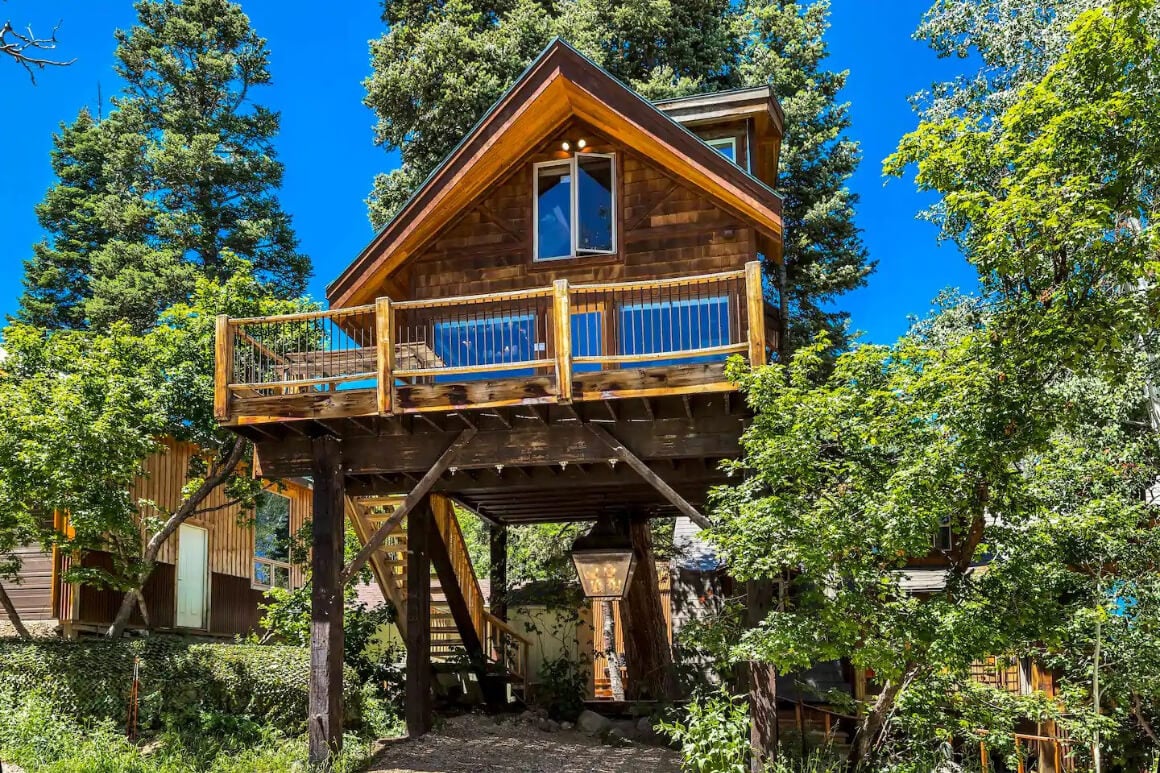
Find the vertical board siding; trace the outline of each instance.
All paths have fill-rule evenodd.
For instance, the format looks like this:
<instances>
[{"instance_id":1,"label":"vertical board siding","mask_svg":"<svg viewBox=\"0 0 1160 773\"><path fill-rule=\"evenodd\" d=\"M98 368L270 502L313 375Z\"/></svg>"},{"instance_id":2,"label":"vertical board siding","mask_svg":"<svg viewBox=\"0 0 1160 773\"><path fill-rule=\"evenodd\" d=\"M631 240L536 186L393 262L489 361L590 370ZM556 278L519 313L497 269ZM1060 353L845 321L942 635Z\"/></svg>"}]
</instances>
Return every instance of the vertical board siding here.
<instances>
[{"instance_id":1,"label":"vertical board siding","mask_svg":"<svg viewBox=\"0 0 1160 773\"><path fill-rule=\"evenodd\" d=\"M237 504L230 504L224 488L220 487L212 492L201 508L208 511L190 518L185 523L205 528L209 533L209 567L211 572L249 580L252 574L253 540L252 513L246 512ZM182 490L188 479L189 464L197 450L193 444L166 439L166 451L149 456L144 463L145 476L140 476L130 492L136 501L146 500L141 506L144 514L158 515L175 510L182 502ZM270 484L269 489L290 498L290 532L293 537L309 518L311 495L308 487L292 482ZM161 563L172 564L176 561L177 541L175 534L162 546L158 559ZM292 580L296 586L302 583L302 569L297 567L292 570Z\"/></svg>"},{"instance_id":2,"label":"vertical board siding","mask_svg":"<svg viewBox=\"0 0 1160 773\"><path fill-rule=\"evenodd\" d=\"M611 698L607 655L604 651L603 627L604 621L601 600L589 600L589 607L592 623L592 652L594 697L598 699ZM669 645L673 640L673 629L670 573L668 561L656 561L655 565L658 578L658 589ZM621 601L612 602L614 626L614 647L621 663L625 662ZM627 673L622 665L622 679L627 689Z\"/></svg>"},{"instance_id":3,"label":"vertical board siding","mask_svg":"<svg viewBox=\"0 0 1160 773\"><path fill-rule=\"evenodd\" d=\"M52 619L55 615L52 606L53 560L52 553L42 551L37 545L15 549L12 553L21 559L20 582L4 581L4 587L22 620L41 620Z\"/></svg>"},{"instance_id":4,"label":"vertical board siding","mask_svg":"<svg viewBox=\"0 0 1160 773\"><path fill-rule=\"evenodd\" d=\"M508 176L490 188L479 201L439 235L391 278L389 282L409 287L412 299L426 299L550 286L555 279L566 278L575 283L618 281L686 276L740 268L756 256L754 228L630 150L603 138L596 129L575 121L533 151ZM532 261L532 202L533 194L532 163L569 157L560 149L562 140L574 141L584 136L589 152L616 154L617 222L617 254L538 262ZM705 131L705 136L737 136L739 155L744 153L745 133L743 124L714 131Z\"/></svg>"}]
</instances>

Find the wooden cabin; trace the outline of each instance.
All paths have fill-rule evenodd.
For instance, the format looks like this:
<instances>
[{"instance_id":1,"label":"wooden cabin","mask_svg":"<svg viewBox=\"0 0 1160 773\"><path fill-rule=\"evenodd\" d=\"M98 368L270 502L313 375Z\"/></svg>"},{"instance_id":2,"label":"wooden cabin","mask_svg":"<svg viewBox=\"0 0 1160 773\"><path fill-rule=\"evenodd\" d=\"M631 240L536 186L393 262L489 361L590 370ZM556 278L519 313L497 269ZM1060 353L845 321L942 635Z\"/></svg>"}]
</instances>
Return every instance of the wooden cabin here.
<instances>
[{"instance_id":1,"label":"wooden cabin","mask_svg":"<svg viewBox=\"0 0 1160 773\"><path fill-rule=\"evenodd\" d=\"M226 636L243 635L259 630L260 605L269 587L300 587L304 580L301 563L291 563L288 543L310 518L311 496L309 485L302 480L270 482L259 496L255 512L243 512L220 488L212 492L203 509L208 512L189 518L162 547L158 563L143 592L151 630ZM73 557L58 549L47 553L33 546L22 550L21 583L6 586L23 621L57 621L64 635L102 631L114 620L123 593L94 585L64 582L63 574L78 561L82 567L111 569L111 555L97 550ZM191 457L199 451L193 444L165 439L165 449L146 458L142 475L130 492L134 500L148 500L169 511L180 505ZM133 615L131 627L147 626L138 608ZM68 530L67 519L58 515L55 526L64 533Z\"/></svg>"},{"instance_id":2,"label":"wooden cabin","mask_svg":"<svg viewBox=\"0 0 1160 773\"><path fill-rule=\"evenodd\" d=\"M429 728L433 613L452 622L469 657L506 667L512 637L482 605L448 547L455 533L436 521L451 502L488 520L500 540L506 525L619 518L635 521L683 514L701 523L708 487L724 480L717 462L740 454L739 439L749 415L725 369L729 357L765 364L776 344L777 314L767 302L762 267L781 260L781 198L774 192L783 115L769 87L650 103L558 39L550 44L328 289L329 310L290 316L217 320L215 412L220 422L254 441L260 474L273 477L310 476L314 482L314 639L312 757L320 761L340 741L341 585L366 563L401 595L408 654L408 725L413 734ZM362 547L357 558L344 568L341 520L353 513ZM431 571L440 579L441 605L431 603ZM507 582L492 574L492 594Z\"/></svg>"}]
</instances>

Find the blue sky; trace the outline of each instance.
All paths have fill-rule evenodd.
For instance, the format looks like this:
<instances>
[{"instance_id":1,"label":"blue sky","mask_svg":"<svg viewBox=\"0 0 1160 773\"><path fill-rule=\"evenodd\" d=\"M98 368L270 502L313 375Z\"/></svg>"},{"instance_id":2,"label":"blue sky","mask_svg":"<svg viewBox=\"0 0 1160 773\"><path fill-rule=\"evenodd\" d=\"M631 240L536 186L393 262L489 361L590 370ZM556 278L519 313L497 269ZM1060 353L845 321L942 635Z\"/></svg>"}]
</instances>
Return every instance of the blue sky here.
<instances>
[{"instance_id":1,"label":"blue sky","mask_svg":"<svg viewBox=\"0 0 1160 773\"><path fill-rule=\"evenodd\" d=\"M398 159L372 144L373 114L362 105L362 81L370 71L367 41L384 30L377 0L344 0L341 13L318 14L318 5L297 0L242 0L257 31L269 40L273 83L254 97L282 114L282 129L276 144L286 172L281 199L314 266L310 295L323 298L325 285L352 260L372 235L364 202L374 174L391 169ZM915 217L931 200L916 193L911 180L883 181L880 162L916 122L906 97L961 70L963 62L938 60L925 45L909 37L930 0L833 0L829 43L833 67L851 70L844 97L852 104L853 137L861 142L865 160L850 185L862 197L856 215L872 258L880 262L867 287L843 297L838 305L852 313L854 327L866 332L865 340L886 343L905 331L907 314L925 314L938 290L949 285L972 289L976 275L951 245L937 245L935 227ZM73 66L39 73L35 87L15 65L0 60L0 89L7 113L0 126L3 171L0 198L0 316L15 311L23 262L41 236L33 208L53 181L49 161L52 136L61 121L71 120L83 105L96 106L99 85L107 99L118 87L112 67L115 29L130 27L134 20L131 0L10 0L0 7L15 24L31 22L39 33L64 20L58 35L63 56L77 58Z\"/></svg>"}]
</instances>

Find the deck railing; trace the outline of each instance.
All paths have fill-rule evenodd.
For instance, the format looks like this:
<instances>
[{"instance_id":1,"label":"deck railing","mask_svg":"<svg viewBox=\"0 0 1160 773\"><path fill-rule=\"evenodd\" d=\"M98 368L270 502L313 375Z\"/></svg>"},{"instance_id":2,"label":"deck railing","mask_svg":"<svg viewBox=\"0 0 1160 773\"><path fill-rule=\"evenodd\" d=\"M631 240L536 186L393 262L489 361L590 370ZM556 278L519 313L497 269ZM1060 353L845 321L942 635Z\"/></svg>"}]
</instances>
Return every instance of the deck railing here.
<instances>
[{"instance_id":1,"label":"deck railing","mask_svg":"<svg viewBox=\"0 0 1160 773\"><path fill-rule=\"evenodd\" d=\"M215 415L224 422L235 416L293 416L272 406L280 401L288 404L344 390L361 390L374 398L365 412L385 414L411 410L444 410L452 406L434 399L427 407L421 402L442 388L477 381L524 380L533 385L515 396L487 397L477 407L527 400L570 402L574 398L573 381L591 373L639 368L697 365L744 353L752 363L766 361L765 311L759 262L750 262L744 269L707 275L633 282L571 285L562 279L547 287L501 293L428 300L395 301L382 297L373 305L259 318L217 318ZM580 394L605 394L610 391L600 384Z\"/></svg>"}]
</instances>

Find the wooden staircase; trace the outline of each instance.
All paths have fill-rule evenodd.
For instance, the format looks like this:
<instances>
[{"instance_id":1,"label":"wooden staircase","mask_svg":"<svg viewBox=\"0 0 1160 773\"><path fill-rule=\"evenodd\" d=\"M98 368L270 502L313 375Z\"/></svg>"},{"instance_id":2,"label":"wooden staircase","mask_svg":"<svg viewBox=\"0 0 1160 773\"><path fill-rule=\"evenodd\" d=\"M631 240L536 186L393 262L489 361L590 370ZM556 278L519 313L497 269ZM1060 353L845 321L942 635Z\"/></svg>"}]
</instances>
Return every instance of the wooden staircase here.
<instances>
[{"instance_id":1,"label":"wooden staircase","mask_svg":"<svg viewBox=\"0 0 1160 773\"><path fill-rule=\"evenodd\" d=\"M524 697L528 674L528 655L529 641L488 611L452 502L444 496L431 495L431 506L435 527L446 550L445 558L456 583L450 595L462 600L466 613L458 624L449 594L441 581L435 559L431 564L430 624L431 658L433 663L448 662L471 655L459 623L468 623L471 641L480 642L488 673L500 672L512 686L512 693L519 698ZM396 625L405 643L407 639L406 601L408 596L408 519L404 519L389 535L378 550L372 554L369 564L385 599L391 602L396 611ZM346 498L347 514L361 543L365 545L369 538L403 501L403 497Z\"/></svg>"}]
</instances>

